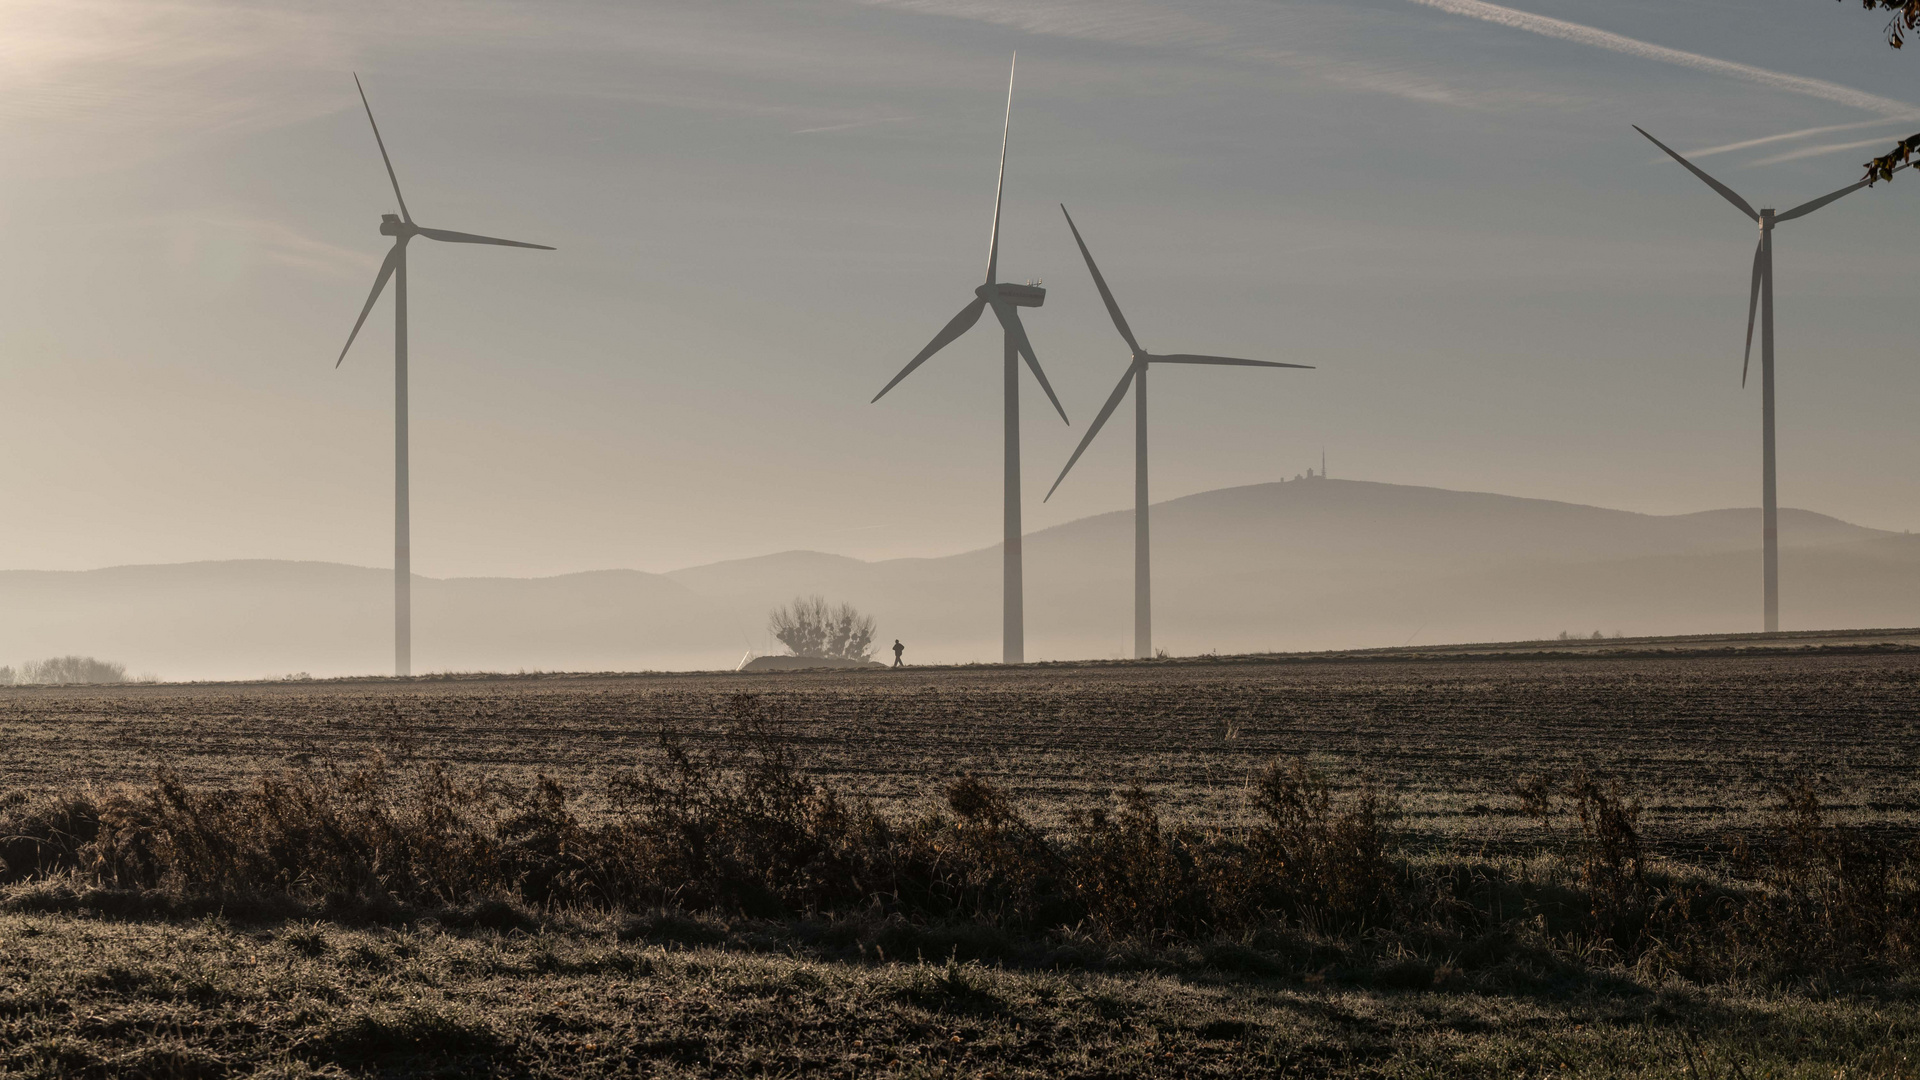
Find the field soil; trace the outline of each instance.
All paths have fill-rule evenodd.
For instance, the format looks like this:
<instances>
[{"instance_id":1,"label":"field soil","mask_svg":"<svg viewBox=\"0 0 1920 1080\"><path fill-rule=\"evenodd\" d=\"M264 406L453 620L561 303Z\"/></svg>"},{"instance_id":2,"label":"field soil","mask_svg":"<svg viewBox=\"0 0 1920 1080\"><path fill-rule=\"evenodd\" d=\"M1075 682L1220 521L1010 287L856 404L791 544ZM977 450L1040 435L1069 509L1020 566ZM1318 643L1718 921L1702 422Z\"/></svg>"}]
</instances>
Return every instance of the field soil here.
<instances>
[{"instance_id":1,"label":"field soil","mask_svg":"<svg viewBox=\"0 0 1920 1080\"><path fill-rule=\"evenodd\" d=\"M1620 781L1645 804L1642 829L1655 845L1720 844L1748 828L1788 771L1812 770L1835 792L1832 812L1902 830L1920 825L1920 650L1861 648L1754 653L1736 649L1622 656L1563 653L1310 659L1199 659L1167 662L674 675L473 677L52 688L0 688L0 753L12 784L52 787L148 780L161 765L196 783L240 786L266 771L292 765L414 755L458 770L524 780L548 774L589 796L612 770L657 756L663 728L697 742L726 731L736 695L752 694L777 715L806 772L846 790L895 805L929 799L960 774L982 775L1009 790L1041 818L1138 780L1162 797L1164 815L1197 823L1228 823L1244 812L1247 781L1275 757L1301 757L1342 786L1369 775L1398 800L1405 829L1438 843L1477 845L1525 834L1527 819L1512 811L1514 783L1586 769Z\"/></svg>"},{"instance_id":2,"label":"field soil","mask_svg":"<svg viewBox=\"0 0 1920 1080\"><path fill-rule=\"evenodd\" d=\"M103 887L80 868L0 883L0 1076L581 1076L832 1075L1817 1078L1920 1077L1920 994L1903 961L1854 958L1875 974L1839 979L1810 968L1731 978L1691 978L1657 947L1634 954L1515 911L1498 930L1502 958L1311 920L1239 937L1104 933L1082 924L1023 938L852 911L768 915L464 898L433 909ZM1458 866L1575 895L1580 825L1530 810L1528 793L1583 777L1636 805L1651 878L1730 898L1749 845L1766 845L1793 782L1818 792L1817 814L1882 853L1912 850L1920 822L1920 651L1866 639L1791 651L1731 642L1709 649L1195 660L1080 665L634 676L551 676L0 689L0 811L45 798L151 797L158 769L189 789L255 790L270 775L395 761L535 788L547 777L574 794L568 813L612 821L607 781L621 768L662 764L664 731L697 751L722 746L744 708L762 718L806 778L906 821L943 810L959 777L987 780L1048 835L1068 836L1137 781L1169 828L1211 837L1247 827L1266 766L1296 760L1327 780L1338 806L1374 789L1392 805L1396 857L1409 866ZM1881 905L1896 924L1915 894L1898 871Z\"/></svg>"}]
</instances>

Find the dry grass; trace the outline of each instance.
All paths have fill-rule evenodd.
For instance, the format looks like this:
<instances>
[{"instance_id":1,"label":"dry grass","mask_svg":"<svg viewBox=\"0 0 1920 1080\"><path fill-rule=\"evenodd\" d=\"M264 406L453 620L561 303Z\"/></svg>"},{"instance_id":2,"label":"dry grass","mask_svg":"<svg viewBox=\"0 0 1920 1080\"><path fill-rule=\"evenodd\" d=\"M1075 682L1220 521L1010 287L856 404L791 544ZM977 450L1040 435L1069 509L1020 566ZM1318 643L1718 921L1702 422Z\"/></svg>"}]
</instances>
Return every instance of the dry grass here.
<instances>
[{"instance_id":1,"label":"dry grass","mask_svg":"<svg viewBox=\"0 0 1920 1080\"><path fill-rule=\"evenodd\" d=\"M1487 1077L1893 1078L1911 1076L1920 1058L1920 1019L1908 1003L1867 999L1795 999L1669 984L1624 992L1587 983L1550 995L1487 991L1461 986L1377 988L1245 974L1194 951L1147 961L1115 953L1106 969L1033 970L938 960L822 960L744 926L692 947L612 919L561 918L522 931L416 926L252 925L213 917L182 923L125 922L75 915L0 915L0 1074L31 1077L628 1076L950 1075L1067 1078L1124 1076Z\"/></svg>"}]
</instances>

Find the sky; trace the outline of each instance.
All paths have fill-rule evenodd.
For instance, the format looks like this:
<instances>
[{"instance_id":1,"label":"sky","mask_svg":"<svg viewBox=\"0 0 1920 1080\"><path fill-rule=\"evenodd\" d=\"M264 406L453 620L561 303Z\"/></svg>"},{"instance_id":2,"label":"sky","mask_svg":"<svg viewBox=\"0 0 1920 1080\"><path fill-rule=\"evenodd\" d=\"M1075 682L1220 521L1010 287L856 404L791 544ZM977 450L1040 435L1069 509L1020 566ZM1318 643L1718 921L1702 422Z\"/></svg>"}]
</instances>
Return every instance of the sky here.
<instances>
[{"instance_id":1,"label":"sky","mask_svg":"<svg viewBox=\"0 0 1920 1080\"><path fill-rule=\"evenodd\" d=\"M1758 504L1760 396L1739 380L1753 225L1632 131L1638 123L1760 205L1790 207L1858 179L1861 162L1920 126L1920 58L1885 47L1881 15L1802 0L1525 0L875 0L231 4L193 0L13 0L0 6L0 462L0 568L56 569L227 558L288 558L391 565L393 391L389 300L337 370L334 363L386 248L378 217L396 208L351 77L364 80L412 213L421 224L555 245L552 252L414 242L410 252L414 570L425 575L543 575L616 566L655 571L802 547L871 559L953 553L1000 538L1000 343L989 318L873 405L868 401L970 297L984 269L1010 58L1018 51L1000 255L1003 281L1045 280L1049 298L1025 323L1072 427L1021 377L1028 530L1131 504L1131 425L1112 424L1048 503L1042 496L1128 362L1059 212L1066 202L1144 347L1316 364L1311 372L1171 367L1152 374L1153 498L1292 477L1327 457L1333 475L1675 513ZM1920 181L1858 192L1777 233L1780 500L1879 528L1920 529L1920 372L1910 331Z\"/></svg>"}]
</instances>

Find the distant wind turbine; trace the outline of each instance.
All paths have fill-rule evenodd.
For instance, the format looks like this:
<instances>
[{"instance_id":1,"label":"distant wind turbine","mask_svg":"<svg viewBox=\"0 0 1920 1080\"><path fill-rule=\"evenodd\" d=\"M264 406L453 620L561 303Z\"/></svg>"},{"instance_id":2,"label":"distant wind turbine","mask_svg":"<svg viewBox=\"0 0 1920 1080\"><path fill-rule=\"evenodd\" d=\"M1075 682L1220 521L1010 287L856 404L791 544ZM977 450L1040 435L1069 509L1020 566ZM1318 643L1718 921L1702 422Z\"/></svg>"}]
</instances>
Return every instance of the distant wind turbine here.
<instances>
[{"instance_id":1,"label":"distant wind turbine","mask_svg":"<svg viewBox=\"0 0 1920 1080\"><path fill-rule=\"evenodd\" d=\"M380 268L368 298L335 364L338 369L390 277L395 285L395 554L394 559L395 641L395 674L403 677L411 674L410 544L410 505L408 451L408 341L406 252L408 242L416 235L439 241L555 250L548 246L418 226L412 220L364 92L356 75L355 80L400 209L400 215L383 214L379 232L395 240Z\"/></svg>"},{"instance_id":2,"label":"distant wind turbine","mask_svg":"<svg viewBox=\"0 0 1920 1080\"><path fill-rule=\"evenodd\" d=\"M1147 401L1147 372L1151 363L1309 369L1313 366L1195 354L1150 354L1136 340L1065 206L1061 207L1098 290L1118 332L1130 349L1132 362L1049 491L1048 500L1132 387L1135 393L1136 412L1135 543L1135 654L1141 659L1152 658L1148 476Z\"/></svg>"},{"instance_id":3,"label":"distant wind turbine","mask_svg":"<svg viewBox=\"0 0 1920 1080\"><path fill-rule=\"evenodd\" d=\"M1024 663L1023 576L1022 572L1019 433L1019 360L1023 358L1063 420L1070 422L1039 364L1016 309L1023 307L1040 307L1045 300L1045 290L1036 284L1016 285L996 282L998 240L1013 89L1013 69L1010 65L1008 101L985 283L974 290L975 296L871 401L876 402L929 358L970 329L989 305L1003 328L1004 468L1003 599L1003 663Z\"/></svg>"},{"instance_id":4,"label":"distant wind turbine","mask_svg":"<svg viewBox=\"0 0 1920 1080\"><path fill-rule=\"evenodd\" d=\"M1635 129L1759 225L1759 237L1753 261L1745 352L1743 358L1742 387L1746 385L1757 308L1761 328L1763 439L1763 603L1765 632L1778 631L1778 554L1775 438L1773 228L1777 225L1806 215L1873 182L1870 177L1781 213L1767 207L1756 211L1745 199L1636 125Z\"/></svg>"}]
</instances>

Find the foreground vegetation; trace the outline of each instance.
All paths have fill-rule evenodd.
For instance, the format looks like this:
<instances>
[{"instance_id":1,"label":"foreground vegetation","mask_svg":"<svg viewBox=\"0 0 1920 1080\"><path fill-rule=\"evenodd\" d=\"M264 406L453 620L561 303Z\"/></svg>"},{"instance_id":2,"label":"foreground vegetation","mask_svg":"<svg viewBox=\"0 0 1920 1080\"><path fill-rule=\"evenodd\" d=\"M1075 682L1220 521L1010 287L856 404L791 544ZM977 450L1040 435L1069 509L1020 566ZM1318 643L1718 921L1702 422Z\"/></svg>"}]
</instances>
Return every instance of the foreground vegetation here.
<instances>
[{"instance_id":1,"label":"foreground vegetation","mask_svg":"<svg viewBox=\"0 0 1920 1080\"><path fill-rule=\"evenodd\" d=\"M274 771L246 787L195 787L166 772L144 785L0 797L1 1068L36 1075L209 1075L359 1071L581 1075L832 1072L1239 1075L1251 1069L1306 1075L1910 1076L1920 1072L1920 855L1907 834L1831 820L1814 776L1786 773L1749 838L1722 854L1688 861L1647 855L1631 787L1587 773L1514 776L1504 810L1536 820L1541 843L1496 855L1406 844L1390 796L1362 777L1338 788L1298 760L1273 761L1248 782L1241 819L1211 827L1167 822L1145 787L1068 806L1047 826L991 781L961 775L911 812L853 799L802 770L785 725L759 698L733 698L729 736L690 747L663 729L657 756L606 776L590 805L552 777L521 784L388 759Z\"/></svg>"}]
</instances>

